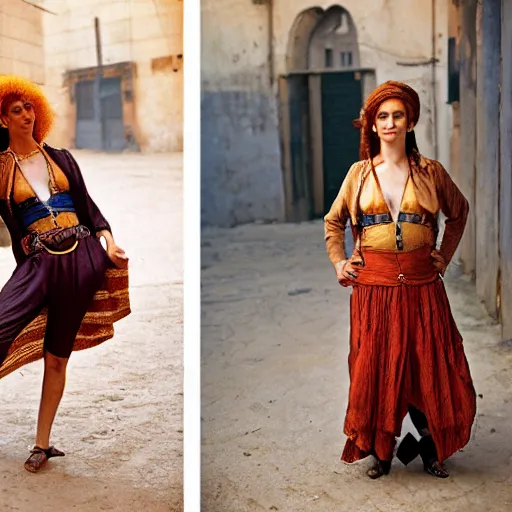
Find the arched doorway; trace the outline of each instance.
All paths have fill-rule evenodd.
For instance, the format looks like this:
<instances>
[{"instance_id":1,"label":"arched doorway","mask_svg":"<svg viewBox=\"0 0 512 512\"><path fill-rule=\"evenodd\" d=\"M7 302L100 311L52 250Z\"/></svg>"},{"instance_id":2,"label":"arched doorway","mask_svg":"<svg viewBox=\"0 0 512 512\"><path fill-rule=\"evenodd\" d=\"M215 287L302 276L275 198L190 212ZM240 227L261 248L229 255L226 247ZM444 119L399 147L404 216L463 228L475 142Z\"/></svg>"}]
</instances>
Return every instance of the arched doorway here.
<instances>
[{"instance_id":1,"label":"arched doorway","mask_svg":"<svg viewBox=\"0 0 512 512\"><path fill-rule=\"evenodd\" d=\"M291 27L286 56L287 72L280 80L281 132L283 152L284 180L287 220L300 221L322 216L330 207L351 163L358 159L359 134L352 126L352 120L358 117L363 100L376 83L373 70L361 69L356 26L349 12L341 6L337 5L324 10L316 6L299 13Z\"/></svg>"},{"instance_id":2,"label":"arched doorway","mask_svg":"<svg viewBox=\"0 0 512 512\"><path fill-rule=\"evenodd\" d=\"M344 69L360 67L359 49L356 26L349 12L343 7L337 5L325 10L319 7L312 7L301 12L295 19L290 31L287 49L286 63L288 72L304 71L314 69Z\"/></svg>"}]
</instances>

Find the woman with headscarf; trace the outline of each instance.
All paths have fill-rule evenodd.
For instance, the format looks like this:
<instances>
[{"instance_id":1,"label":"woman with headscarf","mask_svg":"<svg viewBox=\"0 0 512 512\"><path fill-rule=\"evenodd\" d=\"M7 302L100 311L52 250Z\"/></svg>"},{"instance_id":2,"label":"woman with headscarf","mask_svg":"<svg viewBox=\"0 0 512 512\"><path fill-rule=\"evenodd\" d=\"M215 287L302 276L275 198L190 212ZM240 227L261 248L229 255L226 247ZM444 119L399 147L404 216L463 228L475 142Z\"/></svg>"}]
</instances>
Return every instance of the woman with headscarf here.
<instances>
[{"instance_id":1,"label":"woman with headscarf","mask_svg":"<svg viewBox=\"0 0 512 512\"><path fill-rule=\"evenodd\" d=\"M11 277L0 292L0 378L30 362L44 357L44 374L35 444L24 466L28 471L38 472L50 458L65 455L50 444L50 432L65 386L66 366L72 351L88 348L99 344L113 336L113 323L130 313L128 289L128 260L123 250L115 243L110 226L89 195L78 165L68 151L53 148L43 142L52 127L54 114L42 91L27 79L3 75L0 79L0 118L3 126L0 135L0 214L9 232L17 265ZM106 251L102 246L100 237L106 240Z\"/></svg>"},{"instance_id":2,"label":"woman with headscarf","mask_svg":"<svg viewBox=\"0 0 512 512\"><path fill-rule=\"evenodd\" d=\"M360 161L352 165L330 210L324 220L327 251L341 286L352 286L349 365L350 387L344 431L348 438L341 459L349 463L373 455L376 461L366 474L373 479L389 473L396 439L400 434L403 419L408 411L421 437L419 442L409 433L398 448L397 457L406 465L420 453L426 471L437 477L448 477L443 461L468 443L476 409L476 397L461 338L452 316L442 278L462 236L468 212L468 203L441 164L419 154L413 129L419 120L420 104L418 94L404 83L388 81L377 88L368 98L355 124L361 131ZM350 219L355 242L353 254L347 259L344 249L344 229ZM440 211L447 217L440 247L436 249L438 229L438 215Z\"/></svg>"}]
</instances>

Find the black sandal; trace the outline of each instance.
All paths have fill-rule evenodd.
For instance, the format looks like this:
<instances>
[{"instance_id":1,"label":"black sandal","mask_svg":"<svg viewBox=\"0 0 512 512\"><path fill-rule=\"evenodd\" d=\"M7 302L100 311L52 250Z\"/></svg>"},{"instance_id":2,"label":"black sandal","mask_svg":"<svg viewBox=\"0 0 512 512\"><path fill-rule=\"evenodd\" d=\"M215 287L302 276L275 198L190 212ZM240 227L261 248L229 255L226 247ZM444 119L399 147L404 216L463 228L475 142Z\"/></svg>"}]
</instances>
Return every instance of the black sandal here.
<instances>
[{"instance_id":1,"label":"black sandal","mask_svg":"<svg viewBox=\"0 0 512 512\"><path fill-rule=\"evenodd\" d=\"M391 467L391 461L382 461L376 458L376 462L371 468L367 470L367 474L369 478L374 479L380 478L381 476L389 474Z\"/></svg>"},{"instance_id":2,"label":"black sandal","mask_svg":"<svg viewBox=\"0 0 512 512\"><path fill-rule=\"evenodd\" d=\"M419 444L419 453L423 462L425 471L434 476L440 478L446 478L450 476L443 463L437 460L437 452L434 441L431 436L425 436L420 439Z\"/></svg>"},{"instance_id":3,"label":"black sandal","mask_svg":"<svg viewBox=\"0 0 512 512\"><path fill-rule=\"evenodd\" d=\"M444 465L444 464L438 461L434 461L429 467L425 466L425 471L434 476L440 478L448 478L449 474Z\"/></svg>"},{"instance_id":4,"label":"black sandal","mask_svg":"<svg viewBox=\"0 0 512 512\"><path fill-rule=\"evenodd\" d=\"M35 473L39 472L46 464L48 460L53 457L61 457L65 455L64 453L52 446L47 449L43 449L37 446L34 446L29 457L25 462L24 466L26 470L30 472Z\"/></svg>"}]
</instances>

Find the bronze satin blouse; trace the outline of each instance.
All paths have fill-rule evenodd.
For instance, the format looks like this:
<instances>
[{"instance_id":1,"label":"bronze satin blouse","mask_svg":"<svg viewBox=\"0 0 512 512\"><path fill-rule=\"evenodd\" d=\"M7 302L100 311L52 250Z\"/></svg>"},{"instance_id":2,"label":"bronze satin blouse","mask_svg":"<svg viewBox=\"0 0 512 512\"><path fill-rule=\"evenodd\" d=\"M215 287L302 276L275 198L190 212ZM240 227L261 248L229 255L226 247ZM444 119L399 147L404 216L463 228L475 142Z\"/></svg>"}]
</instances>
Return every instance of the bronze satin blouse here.
<instances>
[{"instance_id":1,"label":"bronze satin blouse","mask_svg":"<svg viewBox=\"0 0 512 512\"><path fill-rule=\"evenodd\" d=\"M440 210L446 217L445 230L439 251L448 265L462 237L469 209L468 203L447 172L439 162L417 155L417 163L415 158L410 158L410 173L405 188L400 211L420 215L433 220L422 224L401 222L403 243L401 252L410 251L426 246L435 247L437 230L437 216ZM347 220L351 220L356 240L354 252L351 259L361 259L360 250L388 250L400 252L396 244L396 222L357 228L361 214L384 214L390 212L372 172L370 160L356 162L352 165L330 210L324 218L325 236L328 255L333 265L346 259L344 247L344 233Z\"/></svg>"},{"instance_id":2,"label":"bronze satin blouse","mask_svg":"<svg viewBox=\"0 0 512 512\"><path fill-rule=\"evenodd\" d=\"M60 212L56 215L55 220L50 216L37 220L28 227L28 230L41 233L47 231L56 227L56 223L60 227L69 227L79 225L77 214L73 212ZM20 204L26 200L36 196L34 191L18 167L19 166L15 166L13 188L13 199L16 204ZM48 159L53 171L53 176L49 173L49 184L53 194L55 191L62 192L69 192L69 183L67 178L60 168L50 157L45 151L44 154Z\"/></svg>"}]
</instances>

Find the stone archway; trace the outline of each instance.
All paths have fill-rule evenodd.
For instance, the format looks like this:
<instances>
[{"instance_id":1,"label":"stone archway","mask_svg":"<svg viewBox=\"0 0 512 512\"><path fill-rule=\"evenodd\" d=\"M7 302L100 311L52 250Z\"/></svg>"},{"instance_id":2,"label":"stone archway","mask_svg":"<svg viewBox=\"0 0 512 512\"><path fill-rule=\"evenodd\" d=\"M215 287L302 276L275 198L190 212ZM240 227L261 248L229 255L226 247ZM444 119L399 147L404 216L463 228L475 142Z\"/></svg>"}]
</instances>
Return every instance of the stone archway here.
<instances>
[{"instance_id":1,"label":"stone archway","mask_svg":"<svg viewBox=\"0 0 512 512\"><path fill-rule=\"evenodd\" d=\"M286 56L287 71L292 72L310 70L332 69L337 70L356 68L360 66L359 50L356 27L348 10L338 4L325 10L319 7L309 8L299 13L291 27Z\"/></svg>"},{"instance_id":2,"label":"stone archway","mask_svg":"<svg viewBox=\"0 0 512 512\"><path fill-rule=\"evenodd\" d=\"M349 160L354 161L358 158L359 136L352 126L352 120L359 116L359 109L368 87L375 82L372 70L361 70L356 26L349 12L338 4L325 10L319 7L312 7L299 13L290 30L286 59L287 74L280 78L279 86L281 143L283 150L283 171L286 205L286 219L300 221L323 216L332 202L332 196L337 194L344 175L339 169L349 169Z\"/></svg>"},{"instance_id":3,"label":"stone archway","mask_svg":"<svg viewBox=\"0 0 512 512\"><path fill-rule=\"evenodd\" d=\"M308 70L308 58L311 36L325 12L321 7L313 7L303 11L297 15L291 28L288 43L286 59L287 68L287 72Z\"/></svg>"}]
</instances>

